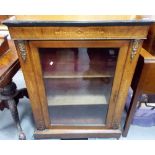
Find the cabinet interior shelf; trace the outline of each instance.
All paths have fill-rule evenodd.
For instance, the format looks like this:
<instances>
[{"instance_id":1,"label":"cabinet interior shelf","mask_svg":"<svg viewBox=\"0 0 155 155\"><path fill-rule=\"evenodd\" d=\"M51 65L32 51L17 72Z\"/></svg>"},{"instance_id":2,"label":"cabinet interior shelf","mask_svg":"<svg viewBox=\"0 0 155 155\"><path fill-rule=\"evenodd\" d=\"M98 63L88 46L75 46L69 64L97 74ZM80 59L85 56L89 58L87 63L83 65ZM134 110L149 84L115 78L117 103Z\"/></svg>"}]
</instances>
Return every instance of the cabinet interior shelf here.
<instances>
[{"instance_id":1,"label":"cabinet interior shelf","mask_svg":"<svg viewBox=\"0 0 155 155\"><path fill-rule=\"evenodd\" d=\"M81 78L85 79L86 78L91 78L89 79L94 78L106 78L104 79L108 78L112 78L114 76L109 74L104 74L102 75L44 75L43 78L46 79L60 79L75 78Z\"/></svg>"}]
</instances>

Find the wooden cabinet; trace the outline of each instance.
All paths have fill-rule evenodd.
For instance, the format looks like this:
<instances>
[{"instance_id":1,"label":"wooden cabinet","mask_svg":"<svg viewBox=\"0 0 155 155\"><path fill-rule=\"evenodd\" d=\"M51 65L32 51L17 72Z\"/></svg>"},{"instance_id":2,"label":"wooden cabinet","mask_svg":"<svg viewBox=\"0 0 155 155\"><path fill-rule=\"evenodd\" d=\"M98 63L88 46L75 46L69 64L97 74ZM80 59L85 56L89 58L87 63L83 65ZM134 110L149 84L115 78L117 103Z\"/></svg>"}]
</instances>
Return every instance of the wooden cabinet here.
<instances>
[{"instance_id":1,"label":"wooden cabinet","mask_svg":"<svg viewBox=\"0 0 155 155\"><path fill-rule=\"evenodd\" d=\"M36 126L37 129L34 134L35 138L78 138L101 137L114 137L119 138L121 134L121 118L126 98L142 44L143 40L146 38L149 26L153 21L139 16L17 16L16 18L4 22L9 28L11 36L15 41L21 65L29 94Z\"/></svg>"},{"instance_id":2,"label":"wooden cabinet","mask_svg":"<svg viewBox=\"0 0 155 155\"><path fill-rule=\"evenodd\" d=\"M144 42L143 45L144 49L145 49L154 56L155 56L155 24L154 24L152 25L151 25L149 29L147 38Z\"/></svg>"}]
</instances>

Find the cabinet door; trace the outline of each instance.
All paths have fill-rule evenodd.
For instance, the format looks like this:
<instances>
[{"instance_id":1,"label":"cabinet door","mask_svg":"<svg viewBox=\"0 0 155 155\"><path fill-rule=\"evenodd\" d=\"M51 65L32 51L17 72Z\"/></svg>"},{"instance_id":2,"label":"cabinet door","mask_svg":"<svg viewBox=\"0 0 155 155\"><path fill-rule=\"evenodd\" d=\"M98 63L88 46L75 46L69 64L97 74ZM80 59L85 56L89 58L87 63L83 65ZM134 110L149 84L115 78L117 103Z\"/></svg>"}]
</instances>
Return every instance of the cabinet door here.
<instances>
[{"instance_id":1,"label":"cabinet door","mask_svg":"<svg viewBox=\"0 0 155 155\"><path fill-rule=\"evenodd\" d=\"M113 114L114 112L122 76L125 62L127 55L128 45L129 45L128 41L30 41L30 53L32 61L36 79L36 84L38 88L38 92L41 103L41 108L43 111L43 115L45 123L47 128L62 127L96 127L100 127L107 128L109 124L106 124L113 121Z\"/></svg>"}]
</instances>

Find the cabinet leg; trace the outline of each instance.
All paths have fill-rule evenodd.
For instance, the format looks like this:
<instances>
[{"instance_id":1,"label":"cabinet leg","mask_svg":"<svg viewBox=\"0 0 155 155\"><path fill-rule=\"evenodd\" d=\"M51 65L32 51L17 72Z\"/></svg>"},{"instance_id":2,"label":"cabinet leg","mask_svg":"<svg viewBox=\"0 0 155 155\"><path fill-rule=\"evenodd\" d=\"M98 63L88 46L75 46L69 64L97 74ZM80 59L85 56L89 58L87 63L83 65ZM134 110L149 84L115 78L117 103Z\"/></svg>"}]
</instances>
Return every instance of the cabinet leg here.
<instances>
[{"instance_id":1,"label":"cabinet leg","mask_svg":"<svg viewBox=\"0 0 155 155\"><path fill-rule=\"evenodd\" d=\"M17 129L19 133L19 139L21 140L25 140L26 138L26 137L21 127L19 117L16 103L14 99L11 99L7 101L8 107L10 111L14 121L16 125Z\"/></svg>"}]
</instances>

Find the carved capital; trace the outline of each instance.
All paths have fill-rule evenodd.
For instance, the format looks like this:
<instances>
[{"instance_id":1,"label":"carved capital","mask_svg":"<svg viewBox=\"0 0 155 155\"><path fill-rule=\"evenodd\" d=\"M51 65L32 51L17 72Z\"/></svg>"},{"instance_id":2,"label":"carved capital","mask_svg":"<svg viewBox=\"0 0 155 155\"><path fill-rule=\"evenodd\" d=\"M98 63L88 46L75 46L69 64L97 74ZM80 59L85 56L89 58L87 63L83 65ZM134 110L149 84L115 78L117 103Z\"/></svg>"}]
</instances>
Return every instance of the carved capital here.
<instances>
[{"instance_id":1,"label":"carved capital","mask_svg":"<svg viewBox=\"0 0 155 155\"><path fill-rule=\"evenodd\" d=\"M137 40L139 39L135 40L134 40L132 44L132 47L130 57L131 62L132 61L134 57L137 53L138 47L139 49L139 45L141 41L142 40Z\"/></svg>"},{"instance_id":2,"label":"carved capital","mask_svg":"<svg viewBox=\"0 0 155 155\"><path fill-rule=\"evenodd\" d=\"M24 62L26 61L26 52L25 41L21 40L18 40L17 43L17 45L19 49L21 57Z\"/></svg>"}]
</instances>

